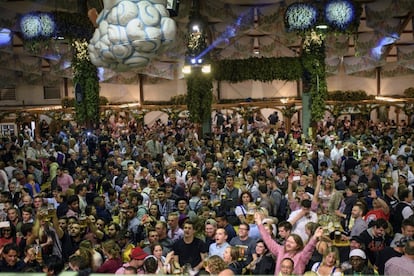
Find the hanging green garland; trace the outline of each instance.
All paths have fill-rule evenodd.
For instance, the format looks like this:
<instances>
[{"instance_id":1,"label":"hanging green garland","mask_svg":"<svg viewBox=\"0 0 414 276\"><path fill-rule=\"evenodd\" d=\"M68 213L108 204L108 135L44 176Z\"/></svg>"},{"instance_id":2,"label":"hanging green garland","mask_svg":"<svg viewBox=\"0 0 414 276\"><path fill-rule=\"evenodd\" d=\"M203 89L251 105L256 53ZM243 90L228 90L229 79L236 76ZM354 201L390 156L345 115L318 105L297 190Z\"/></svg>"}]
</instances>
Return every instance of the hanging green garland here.
<instances>
[{"instance_id":1,"label":"hanging green garland","mask_svg":"<svg viewBox=\"0 0 414 276\"><path fill-rule=\"evenodd\" d=\"M212 92L213 88L212 77L208 74L204 74L199 70L194 70L194 72L187 76L187 105L189 112L190 116L190 120L194 123L201 123L209 119L211 115L211 107L213 99L213 95Z\"/></svg>"},{"instance_id":2,"label":"hanging green garland","mask_svg":"<svg viewBox=\"0 0 414 276\"><path fill-rule=\"evenodd\" d=\"M311 97L311 119L314 124L323 118L325 111L325 101L327 98L327 86L325 66L325 47L324 34L318 33L313 31L305 38L303 46L304 49L301 58L304 72L303 75L303 81L304 93L310 93Z\"/></svg>"},{"instance_id":3,"label":"hanging green garland","mask_svg":"<svg viewBox=\"0 0 414 276\"><path fill-rule=\"evenodd\" d=\"M75 104L76 117L77 123L85 124L90 128L94 122L99 122L99 81L96 66L91 63L88 53L88 42L85 40L74 40L73 45L74 53L72 62L72 66L74 70L74 78L73 80L74 84L79 84L82 89L83 99Z\"/></svg>"},{"instance_id":4,"label":"hanging green garland","mask_svg":"<svg viewBox=\"0 0 414 276\"><path fill-rule=\"evenodd\" d=\"M302 66L299 58L293 57L267 58L261 58L253 57L248 59L226 60L221 60L214 63L212 69L215 79L221 81L228 81L234 83L249 80L268 82L275 80L286 80L291 81L300 79L302 76Z\"/></svg>"}]
</instances>

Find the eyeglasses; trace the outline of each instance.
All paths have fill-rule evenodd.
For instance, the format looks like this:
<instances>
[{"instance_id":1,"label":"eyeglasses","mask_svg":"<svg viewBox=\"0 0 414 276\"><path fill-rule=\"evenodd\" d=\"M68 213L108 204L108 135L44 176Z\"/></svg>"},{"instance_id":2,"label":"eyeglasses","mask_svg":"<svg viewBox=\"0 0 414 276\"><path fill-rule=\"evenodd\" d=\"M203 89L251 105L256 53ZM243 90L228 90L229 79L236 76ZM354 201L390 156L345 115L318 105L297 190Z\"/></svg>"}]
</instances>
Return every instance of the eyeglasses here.
<instances>
[{"instance_id":1,"label":"eyeglasses","mask_svg":"<svg viewBox=\"0 0 414 276\"><path fill-rule=\"evenodd\" d=\"M2 229L3 232L11 232L11 229Z\"/></svg>"}]
</instances>

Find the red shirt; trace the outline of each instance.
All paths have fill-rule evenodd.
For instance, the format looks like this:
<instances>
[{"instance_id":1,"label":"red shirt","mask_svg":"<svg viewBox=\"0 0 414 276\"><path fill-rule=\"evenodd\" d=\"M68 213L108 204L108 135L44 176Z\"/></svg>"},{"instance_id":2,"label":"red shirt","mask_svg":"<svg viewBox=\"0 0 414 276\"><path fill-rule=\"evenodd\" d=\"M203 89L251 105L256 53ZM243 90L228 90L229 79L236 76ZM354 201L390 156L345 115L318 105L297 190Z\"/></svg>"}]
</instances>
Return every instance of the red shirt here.
<instances>
[{"instance_id":1,"label":"red shirt","mask_svg":"<svg viewBox=\"0 0 414 276\"><path fill-rule=\"evenodd\" d=\"M389 219L389 213L387 216L382 209L373 209L366 214L364 219L368 224L371 221L380 219L381 218L382 218L388 221Z\"/></svg>"}]
</instances>

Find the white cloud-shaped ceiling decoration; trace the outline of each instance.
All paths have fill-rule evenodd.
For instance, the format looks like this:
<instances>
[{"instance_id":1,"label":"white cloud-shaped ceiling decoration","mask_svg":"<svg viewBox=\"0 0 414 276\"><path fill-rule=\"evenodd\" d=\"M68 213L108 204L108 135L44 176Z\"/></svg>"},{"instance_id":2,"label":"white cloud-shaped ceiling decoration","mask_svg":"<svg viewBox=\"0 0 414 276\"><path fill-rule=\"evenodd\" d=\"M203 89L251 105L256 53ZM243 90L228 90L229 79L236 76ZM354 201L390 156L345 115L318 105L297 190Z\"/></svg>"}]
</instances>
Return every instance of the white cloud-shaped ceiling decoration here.
<instances>
[{"instance_id":1,"label":"white cloud-shaped ceiling decoration","mask_svg":"<svg viewBox=\"0 0 414 276\"><path fill-rule=\"evenodd\" d=\"M167 46L171 44L175 38L176 30L176 24L169 16L166 6L166 0L104 0L104 7L97 20L98 27L95 32L88 46L90 57L93 64L99 67L110 68L116 70L127 70L132 67L145 67L151 60L156 55L166 50Z\"/></svg>"}]
</instances>

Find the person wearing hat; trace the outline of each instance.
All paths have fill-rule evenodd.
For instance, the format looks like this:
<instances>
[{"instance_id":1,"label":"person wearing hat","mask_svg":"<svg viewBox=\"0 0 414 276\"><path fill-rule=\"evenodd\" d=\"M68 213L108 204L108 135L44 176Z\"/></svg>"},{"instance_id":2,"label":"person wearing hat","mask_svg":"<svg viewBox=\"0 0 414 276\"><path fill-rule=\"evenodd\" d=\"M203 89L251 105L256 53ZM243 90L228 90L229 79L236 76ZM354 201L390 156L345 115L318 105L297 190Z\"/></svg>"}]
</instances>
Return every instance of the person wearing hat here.
<instances>
[{"instance_id":1,"label":"person wearing hat","mask_svg":"<svg viewBox=\"0 0 414 276\"><path fill-rule=\"evenodd\" d=\"M213 219L210 218L205 221L205 227L204 231L205 237L205 242L208 247L215 242L215 236L217 228L217 222Z\"/></svg>"},{"instance_id":2,"label":"person wearing hat","mask_svg":"<svg viewBox=\"0 0 414 276\"><path fill-rule=\"evenodd\" d=\"M367 263L367 259L366 255L364 251L360 249L352 249L349 255L349 261L351 265L351 268L347 269L343 272L345 276L346 275L378 275L378 273Z\"/></svg>"},{"instance_id":3,"label":"person wearing hat","mask_svg":"<svg viewBox=\"0 0 414 276\"><path fill-rule=\"evenodd\" d=\"M275 179L276 183L279 188L283 193L285 195L288 187L287 170L285 168L281 167L278 167L276 171L276 175Z\"/></svg>"},{"instance_id":4,"label":"person wearing hat","mask_svg":"<svg viewBox=\"0 0 414 276\"><path fill-rule=\"evenodd\" d=\"M132 266L138 269L138 274L145 274L143 268L144 261L145 259L148 255L141 247L135 247L135 248L131 250L130 257L130 261L126 263L125 263L114 273L117 274L124 274L126 266L127 267Z\"/></svg>"},{"instance_id":5,"label":"person wearing hat","mask_svg":"<svg viewBox=\"0 0 414 276\"><path fill-rule=\"evenodd\" d=\"M351 265L349 262L349 252L355 249L359 249L364 250L364 244L362 239L358 236L352 236L349 241L349 246L347 247L342 247L338 248L339 250L340 256L340 260L342 271L343 271L351 267Z\"/></svg>"},{"instance_id":6,"label":"person wearing hat","mask_svg":"<svg viewBox=\"0 0 414 276\"><path fill-rule=\"evenodd\" d=\"M404 255L400 257L394 257L390 259L385 263L384 274L385 275L412 275L414 270L414 241L410 240L405 244L404 249Z\"/></svg>"}]
</instances>

